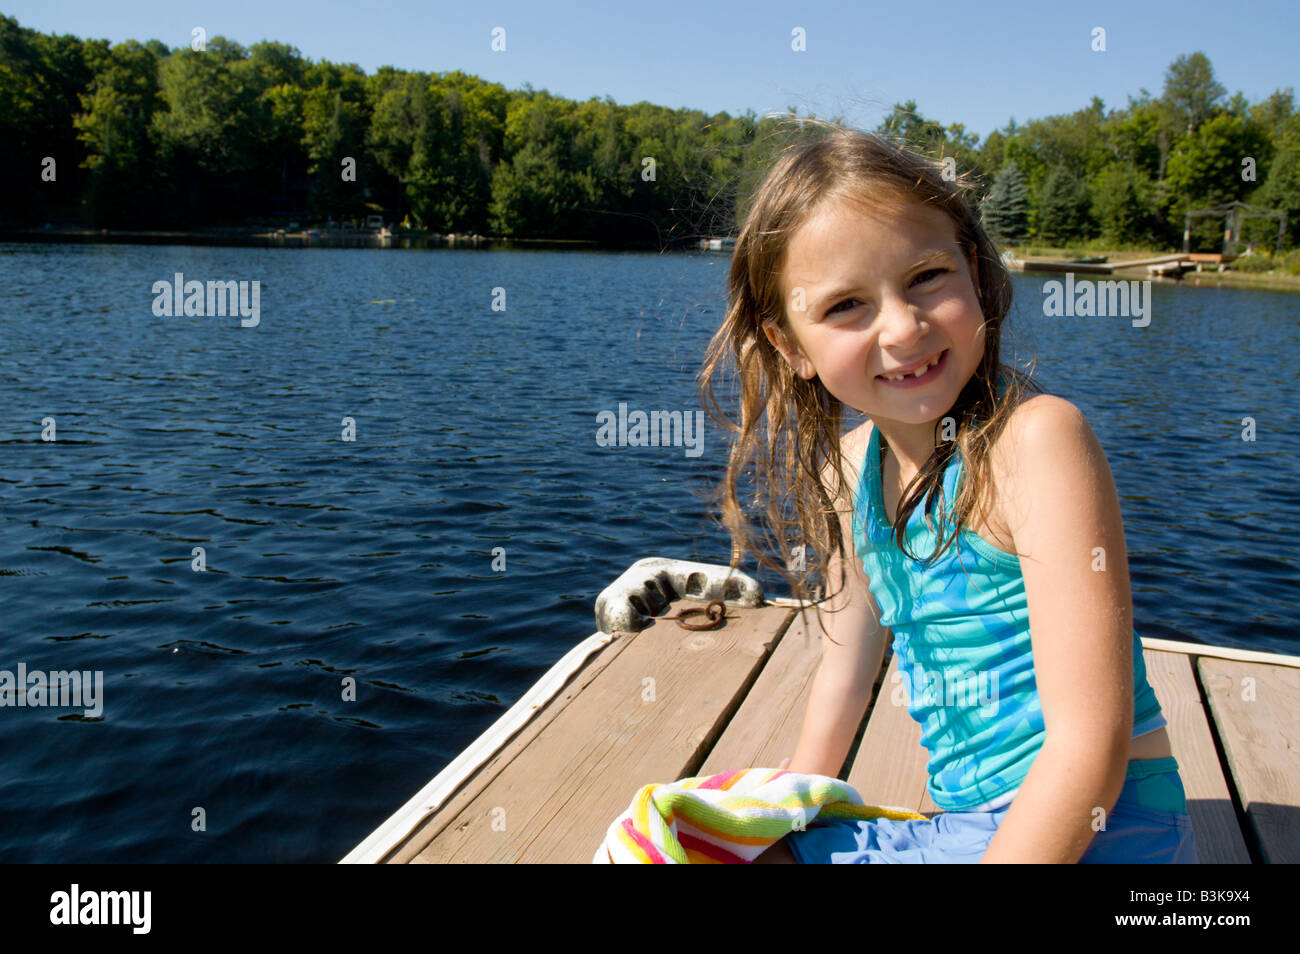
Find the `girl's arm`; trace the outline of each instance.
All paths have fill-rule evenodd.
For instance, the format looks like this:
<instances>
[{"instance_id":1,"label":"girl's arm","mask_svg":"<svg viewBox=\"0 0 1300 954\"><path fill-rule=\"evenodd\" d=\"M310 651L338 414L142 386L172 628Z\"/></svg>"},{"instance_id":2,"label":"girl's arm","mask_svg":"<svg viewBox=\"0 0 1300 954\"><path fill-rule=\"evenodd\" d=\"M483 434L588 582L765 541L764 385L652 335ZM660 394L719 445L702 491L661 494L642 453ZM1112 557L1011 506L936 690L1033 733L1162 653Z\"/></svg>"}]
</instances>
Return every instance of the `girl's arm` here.
<instances>
[{"instance_id":1,"label":"girl's arm","mask_svg":"<svg viewBox=\"0 0 1300 954\"><path fill-rule=\"evenodd\" d=\"M1074 863L1082 856L1118 798L1124 782L1133 723L1132 603L1120 506L1112 476L1102 448L1079 410L1063 399L1043 395L1028 402L1015 412L994 456L995 479L1007 524L1019 552L1028 601L1034 666L1047 737L1010 808L981 862Z\"/></svg>"},{"instance_id":2,"label":"girl's arm","mask_svg":"<svg viewBox=\"0 0 1300 954\"><path fill-rule=\"evenodd\" d=\"M823 637L822 658L810 692L798 745L787 769L791 771L836 777L842 768L868 704L871 691L881 666L889 636L879 623L879 616L868 589L862 564L852 555L845 566L844 586L832 597L817 607L829 638ZM845 546L850 556L854 550L851 528L851 512L842 509L850 505L840 500L840 522ZM827 560L827 593L839 586L840 557L833 553ZM829 495L835 490L828 476L822 479ZM855 444L849 452L861 450Z\"/></svg>"}]
</instances>

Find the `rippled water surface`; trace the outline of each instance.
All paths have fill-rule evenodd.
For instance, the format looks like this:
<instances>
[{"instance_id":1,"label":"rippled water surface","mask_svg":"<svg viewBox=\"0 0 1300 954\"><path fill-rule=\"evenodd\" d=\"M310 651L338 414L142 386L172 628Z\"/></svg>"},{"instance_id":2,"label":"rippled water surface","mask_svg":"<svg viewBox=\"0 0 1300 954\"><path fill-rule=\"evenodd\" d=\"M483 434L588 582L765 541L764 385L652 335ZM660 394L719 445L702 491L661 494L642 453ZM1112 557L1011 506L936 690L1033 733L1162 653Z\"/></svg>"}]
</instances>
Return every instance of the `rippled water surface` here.
<instances>
[{"instance_id":1,"label":"rippled water surface","mask_svg":"<svg viewBox=\"0 0 1300 954\"><path fill-rule=\"evenodd\" d=\"M694 411L698 360L722 313L726 259L718 255L525 251L278 249L102 245L0 245L0 638L0 670L103 670L105 709L97 721L65 708L0 708L0 859L8 861L336 861L452 759L593 626L595 595L635 559L658 554L726 563L730 545L708 520L702 497L723 469L727 448L710 423L699 457L679 448L597 446L596 412L618 408ZM1296 297L1284 293L1156 286L1150 327L1115 318L1044 318L1042 278L1017 277L1011 342L1021 359L1034 354L1045 386L1082 406L1106 448L1123 501L1139 633L1294 653L1300 517ZM260 325L244 329L237 318L156 318L151 287L178 271L193 279L260 280ZM1244 417L1255 420L1256 441L1241 440ZM41 440L43 419L53 418L57 441ZM194 572L194 547L203 547L207 572ZM494 289L505 289L506 310L493 310ZM200 807L207 831L191 830Z\"/></svg>"}]
</instances>

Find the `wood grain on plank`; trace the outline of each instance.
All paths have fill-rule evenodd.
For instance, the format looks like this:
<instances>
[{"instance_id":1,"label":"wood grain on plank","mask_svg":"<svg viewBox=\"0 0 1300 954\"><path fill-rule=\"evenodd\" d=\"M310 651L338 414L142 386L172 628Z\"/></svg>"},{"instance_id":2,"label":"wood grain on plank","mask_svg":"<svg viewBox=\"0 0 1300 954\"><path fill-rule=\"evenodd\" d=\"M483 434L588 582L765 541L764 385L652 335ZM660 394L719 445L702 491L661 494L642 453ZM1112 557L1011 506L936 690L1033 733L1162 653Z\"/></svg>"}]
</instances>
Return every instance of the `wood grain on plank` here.
<instances>
[{"instance_id":1,"label":"wood grain on plank","mask_svg":"<svg viewBox=\"0 0 1300 954\"><path fill-rule=\"evenodd\" d=\"M772 606L750 609L727 606L728 620L721 630L692 632L660 619L634 637L626 648L467 804L463 806L414 860L437 863L589 863L610 825L644 785L674 781L693 774L721 734L765 662L771 645L794 615L789 608ZM668 615L705 602L684 600L674 603Z\"/></svg>"},{"instance_id":2,"label":"wood grain on plank","mask_svg":"<svg viewBox=\"0 0 1300 954\"><path fill-rule=\"evenodd\" d=\"M1239 797L1264 863L1300 863L1300 722L1295 714L1300 710L1300 670L1264 664L1198 657L1197 668Z\"/></svg>"},{"instance_id":3,"label":"wood grain on plank","mask_svg":"<svg viewBox=\"0 0 1300 954\"><path fill-rule=\"evenodd\" d=\"M1199 862L1203 864L1250 864L1250 858L1231 799L1228 780L1224 776L1195 679L1192 657L1180 653L1144 650L1143 655L1148 679L1168 723L1167 730L1185 792L1194 834Z\"/></svg>"},{"instance_id":4,"label":"wood grain on plank","mask_svg":"<svg viewBox=\"0 0 1300 954\"><path fill-rule=\"evenodd\" d=\"M633 641L633 634L616 634L614 639L586 661L585 665L511 739L508 743L466 780L438 810L431 814L383 859L383 863L409 863L416 860L418 855L457 814L476 797L501 770L528 747L536 736L593 680Z\"/></svg>"},{"instance_id":5,"label":"wood grain on plank","mask_svg":"<svg viewBox=\"0 0 1300 954\"><path fill-rule=\"evenodd\" d=\"M899 807L922 812L939 811L929 800L926 789L928 753L920 744L921 727L907 712L907 693L897 670L898 656L893 654L877 697L867 717L867 727L847 778L867 804Z\"/></svg>"},{"instance_id":6,"label":"wood grain on plank","mask_svg":"<svg viewBox=\"0 0 1300 954\"><path fill-rule=\"evenodd\" d=\"M814 612L807 612L795 617L780 639L754 685L697 774L706 775L743 768L777 768L783 759L794 755L801 731L805 710L821 657L821 635Z\"/></svg>"}]
</instances>

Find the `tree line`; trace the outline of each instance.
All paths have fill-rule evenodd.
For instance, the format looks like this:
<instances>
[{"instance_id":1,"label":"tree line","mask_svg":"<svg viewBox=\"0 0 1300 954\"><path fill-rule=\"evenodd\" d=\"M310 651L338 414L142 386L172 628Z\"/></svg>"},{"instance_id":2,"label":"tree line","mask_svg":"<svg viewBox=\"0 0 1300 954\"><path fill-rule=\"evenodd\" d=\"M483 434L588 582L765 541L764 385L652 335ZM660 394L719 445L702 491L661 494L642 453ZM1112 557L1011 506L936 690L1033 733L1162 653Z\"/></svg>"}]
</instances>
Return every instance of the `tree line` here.
<instances>
[{"instance_id":1,"label":"tree line","mask_svg":"<svg viewBox=\"0 0 1300 954\"><path fill-rule=\"evenodd\" d=\"M0 15L0 167L8 187L0 196L0 224L12 227L79 222L95 228L147 229L358 219L372 214L430 231L665 245L734 231L743 198L775 154L799 131L789 120L598 100L574 102L528 86L516 91L459 71L437 73L382 67L369 76L356 65L311 61L283 42L260 42L249 48L217 36L199 50L167 47L158 40L120 43L38 33ZM1003 242L1146 244L1181 243L1184 211L1239 200L1288 212L1287 245L1300 235L1300 119L1290 87L1256 103L1223 91L1205 54L1193 53L1171 63L1159 98L1143 90L1122 108L1107 110L1099 98L1074 113L1007 125L983 138L923 117L912 100L896 106L875 131L935 158L953 157L959 170L977 177L987 226ZM1223 225L1203 221L1196 241L1216 249ZM1251 227L1265 237L1276 223Z\"/></svg>"}]
</instances>

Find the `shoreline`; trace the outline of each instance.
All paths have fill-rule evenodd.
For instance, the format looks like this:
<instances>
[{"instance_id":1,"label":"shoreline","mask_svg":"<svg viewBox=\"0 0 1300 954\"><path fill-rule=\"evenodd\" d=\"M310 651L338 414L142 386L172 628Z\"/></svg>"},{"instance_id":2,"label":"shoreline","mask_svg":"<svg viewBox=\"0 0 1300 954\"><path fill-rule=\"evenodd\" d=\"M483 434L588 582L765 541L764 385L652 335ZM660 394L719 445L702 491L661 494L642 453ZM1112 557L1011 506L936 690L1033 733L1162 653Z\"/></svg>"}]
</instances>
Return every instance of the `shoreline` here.
<instances>
[{"instance_id":1,"label":"shoreline","mask_svg":"<svg viewBox=\"0 0 1300 954\"><path fill-rule=\"evenodd\" d=\"M592 239L515 237L462 233L441 233L425 230L400 230L382 234L376 230L325 228L304 228L291 232L277 231L275 226L216 226L198 229L99 229L76 226L28 228L0 227L0 241L45 243L182 244L207 245L266 246L399 248L408 247L493 247L507 246L567 247L590 249L649 249L658 250L659 246L642 242L604 242Z\"/></svg>"},{"instance_id":2,"label":"shoreline","mask_svg":"<svg viewBox=\"0 0 1300 954\"><path fill-rule=\"evenodd\" d=\"M199 229L96 229L79 226L55 226L36 228L0 228L0 241L47 243L179 244L278 247L426 248L500 248L523 247L629 251L642 250L700 251L692 240L664 248L644 242L606 242L590 239L514 237L459 233L440 233L424 230L405 230L382 235L376 231L315 229L279 234L270 226L216 226ZM1222 272L1208 268L1203 271L1188 271L1179 278L1156 278L1135 270L1132 275L1116 273L1117 277L1155 280L1165 284L1187 284L1203 287L1253 288L1272 290L1300 291L1300 276L1281 272L1250 272L1230 268ZM1067 261L1080 255L1077 249L1054 249L1033 246L1007 249L1020 261ZM1176 253L1162 250L1089 250L1086 254L1104 256L1112 262Z\"/></svg>"},{"instance_id":3,"label":"shoreline","mask_svg":"<svg viewBox=\"0 0 1300 954\"><path fill-rule=\"evenodd\" d=\"M1203 271L1187 271L1177 278L1151 276L1139 267L1098 277L1102 280L1153 280L1165 285L1187 284L1203 287L1251 288L1273 290L1300 291L1300 276L1278 271L1268 272L1241 271L1230 267L1220 272L1216 266L1206 265ZM1124 250L1114 251L1102 249L1090 250L1080 253L1078 249L1052 249L1032 246L1007 248L1019 262L1067 262L1082 255L1104 257L1108 263L1120 263L1131 260L1178 254L1177 250ZM1034 272L1035 275L1049 275L1049 272Z\"/></svg>"}]
</instances>

